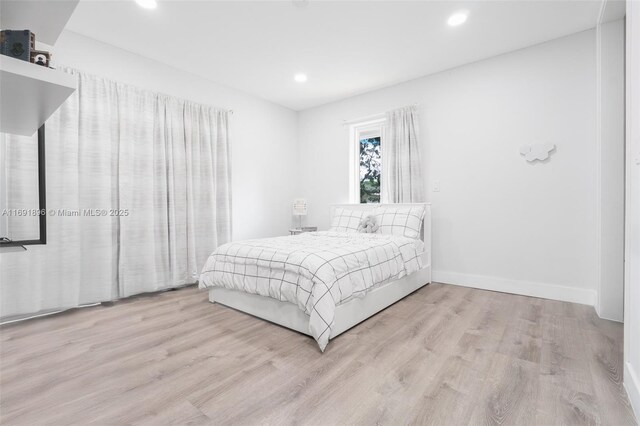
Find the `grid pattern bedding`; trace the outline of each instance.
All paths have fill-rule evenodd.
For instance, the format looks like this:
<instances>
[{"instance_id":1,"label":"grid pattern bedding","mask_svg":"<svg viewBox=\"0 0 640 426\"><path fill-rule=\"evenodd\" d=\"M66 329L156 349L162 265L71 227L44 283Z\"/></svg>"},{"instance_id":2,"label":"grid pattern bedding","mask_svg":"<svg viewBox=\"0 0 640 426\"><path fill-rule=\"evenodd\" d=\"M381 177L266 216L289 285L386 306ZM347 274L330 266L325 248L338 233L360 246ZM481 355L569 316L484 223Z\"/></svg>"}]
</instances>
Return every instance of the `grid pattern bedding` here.
<instances>
[{"instance_id":1,"label":"grid pattern bedding","mask_svg":"<svg viewBox=\"0 0 640 426\"><path fill-rule=\"evenodd\" d=\"M425 214L425 205L410 206L379 205L370 210L353 209L337 207L333 212L330 231L343 232L358 232L358 228L361 221L368 216L373 216L378 226L376 233L381 234L387 234L404 236L410 238L419 238L422 225Z\"/></svg>"},{"instance_id":2,"label":"grid pattern bedding","mask_svg":"<svg viewBox=\"0 0 640 426\"><path fill-rule=\"evenodd\" d=\"M358 228L360 223L365 216L370 214L369 212L362 210L356 210L340 208L336 208L333 215L330 231L341 232L358 232Z\"/></svg>"},{"instance_id":3,"label":"grid pattern bedding","mask_svg":"<svg viewBox=\"0 0 640 426\"><path fill-rule=\"evenodd\" d=\"M422 267L420 254L424 251L424 244L419 240L393 235L333 232L328 231L308 233L292 236L252 240L225 244L210 255L203 269L199 283L200 288L220 287L260 295L295 304L310 317L309 332L316 340L321 350L325 349L334 323L335 307L351 297L362 297L374 286L411 274Z\"/></svg>"},{"instance_id":4,"label":"grid pattern bedding","mask_svg":"<svg viewBox=\"0 0 640 426\"><path fill-rule=\"evenodd\" d=\"M410 238L419 238L425 212L424 206L399 208L394 206L382 206L374 209L373 214L379 226L378 233L404 236Z\"/></svg>"}]
</instances>

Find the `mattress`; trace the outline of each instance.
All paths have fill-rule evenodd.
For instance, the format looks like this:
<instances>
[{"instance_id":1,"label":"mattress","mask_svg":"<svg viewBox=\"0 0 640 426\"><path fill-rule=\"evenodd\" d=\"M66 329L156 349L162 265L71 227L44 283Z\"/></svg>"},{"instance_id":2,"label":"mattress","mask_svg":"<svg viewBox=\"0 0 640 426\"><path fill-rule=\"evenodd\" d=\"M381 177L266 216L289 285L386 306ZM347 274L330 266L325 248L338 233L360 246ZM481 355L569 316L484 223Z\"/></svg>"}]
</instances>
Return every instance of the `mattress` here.
<instances>
[{"instance_id":1,"label":"mattress","mask_svg":"<svg viewBox=\"0 0 640 426\"><path fill-rule=\"evenodd\" d=\"M383 283L398 279L422 268L423 241L399 236L374 234L326 232L313 232L299 235L236 242L223 245L211 254L203 268L199 283L200 288L219 287L267 297L292 303L309 316L309 332L316 340L322 351L326 347L334 324L336 306L355 297L362 297L373 288Z\"/></svg>"}]
</instances>

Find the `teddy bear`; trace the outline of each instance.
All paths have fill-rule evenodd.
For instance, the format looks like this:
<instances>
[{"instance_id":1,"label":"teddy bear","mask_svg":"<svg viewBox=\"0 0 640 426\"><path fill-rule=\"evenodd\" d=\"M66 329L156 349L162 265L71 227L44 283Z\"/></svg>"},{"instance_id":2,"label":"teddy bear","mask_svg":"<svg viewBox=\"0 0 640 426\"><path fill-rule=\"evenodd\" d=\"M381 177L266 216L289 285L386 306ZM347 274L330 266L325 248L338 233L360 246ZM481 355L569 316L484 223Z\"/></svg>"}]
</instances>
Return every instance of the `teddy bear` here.
<instances>
[{"instance_id":1,"label":"teddy bear","mask_svg":"<svg viewBox=\"0 0 640 426\"><path fill-rule=\"evenodd\" d=\"M379 226L376 222L376 218L372 215L369 215L362 219L358 227L358 232L365 233L374 233L378 230Z\"/></svg>"}]
</instances>

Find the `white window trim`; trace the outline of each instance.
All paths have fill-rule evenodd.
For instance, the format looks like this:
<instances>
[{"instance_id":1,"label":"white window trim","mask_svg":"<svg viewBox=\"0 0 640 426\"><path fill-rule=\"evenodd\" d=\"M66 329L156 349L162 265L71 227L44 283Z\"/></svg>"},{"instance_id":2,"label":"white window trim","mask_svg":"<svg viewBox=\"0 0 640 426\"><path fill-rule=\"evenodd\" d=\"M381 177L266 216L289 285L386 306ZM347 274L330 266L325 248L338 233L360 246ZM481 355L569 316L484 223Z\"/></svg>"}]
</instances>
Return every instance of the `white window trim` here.
<instances>
[{"instance_id":1,"label":"white window trim","mask_svg":"<svg viewBox=\"0 0 640 426\"><path fill-rule=\"evenodd\" d=\"M382 115L378 118L371 118L361 121L349 123L350 146L349 153L349 203L360 204L360 163L359 159L360 149L360 134L366 131L379 131L381 139L381 157L383 154L383 143L385 138L386 122L386 116Z\"/></svg>"}]
</instances>

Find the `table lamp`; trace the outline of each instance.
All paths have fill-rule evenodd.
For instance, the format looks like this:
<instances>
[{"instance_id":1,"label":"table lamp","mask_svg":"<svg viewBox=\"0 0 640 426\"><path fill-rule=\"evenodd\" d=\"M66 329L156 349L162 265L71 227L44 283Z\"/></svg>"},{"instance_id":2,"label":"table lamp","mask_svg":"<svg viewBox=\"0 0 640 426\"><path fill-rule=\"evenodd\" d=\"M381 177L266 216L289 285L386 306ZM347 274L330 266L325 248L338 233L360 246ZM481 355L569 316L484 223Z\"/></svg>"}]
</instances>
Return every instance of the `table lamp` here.
<instances>
[{"instance_id":1,"label":"table lamp","mask_svg":"<svg viewBox=\"0 0 640 426\"><path fill-rule=\"evenodd\" d=\"M300 217L299 221L300 224L299 229L303 228L302 227L302 216L306 216L307 214L307 201L306 199L298 198L300 199L295 199L293 203L293 214L294 216L298 216Z\"/></svg>"}]
</instances>

